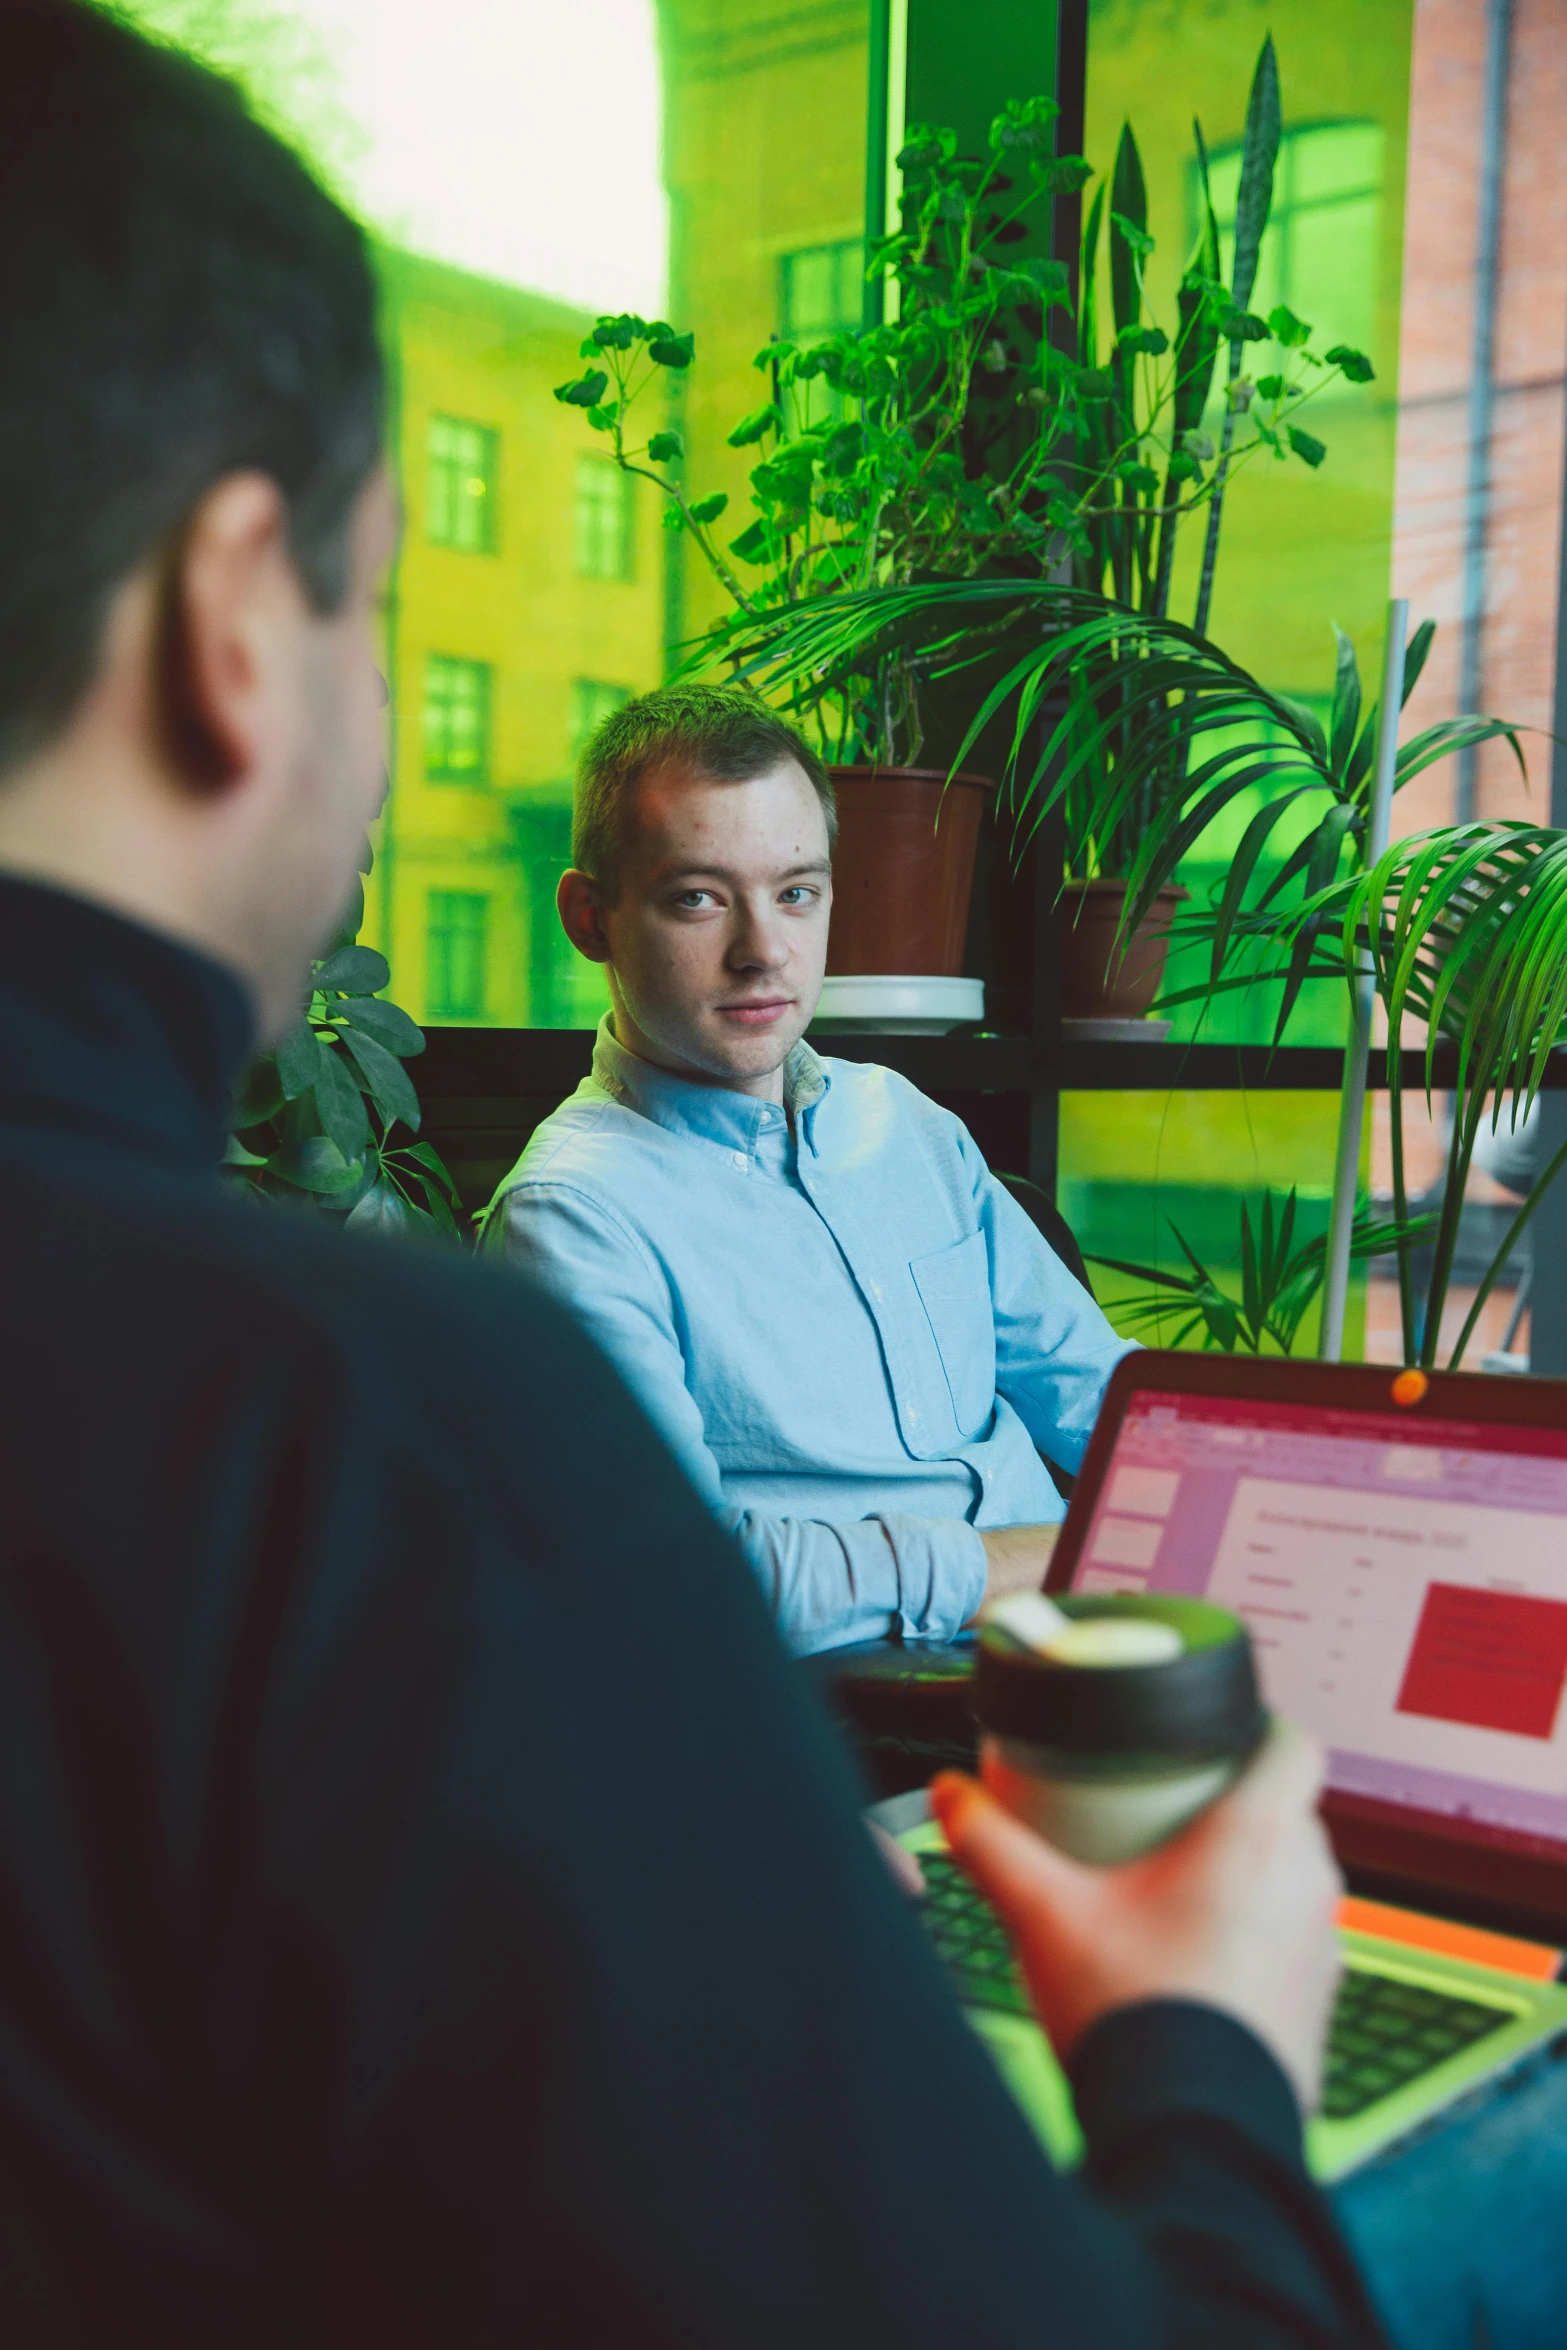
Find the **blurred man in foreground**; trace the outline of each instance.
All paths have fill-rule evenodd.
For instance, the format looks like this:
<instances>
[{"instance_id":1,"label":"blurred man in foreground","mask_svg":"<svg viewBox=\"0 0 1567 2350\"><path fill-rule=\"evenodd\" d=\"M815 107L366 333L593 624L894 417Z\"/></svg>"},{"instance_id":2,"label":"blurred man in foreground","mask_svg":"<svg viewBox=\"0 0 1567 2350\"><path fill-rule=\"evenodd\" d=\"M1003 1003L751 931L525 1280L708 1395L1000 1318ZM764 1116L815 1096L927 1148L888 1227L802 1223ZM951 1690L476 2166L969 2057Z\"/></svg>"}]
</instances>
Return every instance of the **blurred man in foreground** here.
<instances>
[{"instance_id":1,"label":"blurred man in foreground","mask_svg":"<svg viewBox=\"0 0 1567 2350\"><path fill-rule=\"evenodd\" d=\"M1313 1814L1313 1760L1286 1738L1210 1820L1149 1864L1093 1876L1051 1856L960 1782L943 1793L954 1841L1006 1913L1075 2082L1090 2153L1083 2184L1053 2176L941 1988L731 1549L586 1340L548 1302L457 1262L351 1239L220 1197L214 1175L233 1070L287 1020L346 895L381 781L372 617L395 520L381 461L372 290L360 237L222 86L72 0L12 0L0 18L0 303L8 416L0 444L0 2208L0 2339L121 2350L365 2344L1052 2345L1057 2350L1366 2345L1376 2324L1299 2152L1333 1972L1332 1873Z\"/></svg>"}]
</instances>

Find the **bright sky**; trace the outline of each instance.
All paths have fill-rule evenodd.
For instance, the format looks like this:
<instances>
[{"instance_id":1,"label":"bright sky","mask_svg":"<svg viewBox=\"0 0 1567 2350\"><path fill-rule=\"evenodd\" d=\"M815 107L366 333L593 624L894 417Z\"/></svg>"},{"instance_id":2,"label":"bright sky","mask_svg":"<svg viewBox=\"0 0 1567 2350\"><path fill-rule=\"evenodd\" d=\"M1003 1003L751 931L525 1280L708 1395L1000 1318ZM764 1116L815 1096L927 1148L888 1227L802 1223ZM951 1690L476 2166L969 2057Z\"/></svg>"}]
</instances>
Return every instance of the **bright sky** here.
<instances>
[{"instance_id":1,"label":"bright sky","mask_svg":"<svg viewBox=\"0 0 1567 2350\"><path fill-rule=\"evenodd\" d=\"M370 223L415 250L597 309L629 307L655 314L664 301L667 230L659 166L659 93L653 0L351 0L121 0L127 12L243 76L264 103L292 124Z\"/></svg>"}]
</instances>

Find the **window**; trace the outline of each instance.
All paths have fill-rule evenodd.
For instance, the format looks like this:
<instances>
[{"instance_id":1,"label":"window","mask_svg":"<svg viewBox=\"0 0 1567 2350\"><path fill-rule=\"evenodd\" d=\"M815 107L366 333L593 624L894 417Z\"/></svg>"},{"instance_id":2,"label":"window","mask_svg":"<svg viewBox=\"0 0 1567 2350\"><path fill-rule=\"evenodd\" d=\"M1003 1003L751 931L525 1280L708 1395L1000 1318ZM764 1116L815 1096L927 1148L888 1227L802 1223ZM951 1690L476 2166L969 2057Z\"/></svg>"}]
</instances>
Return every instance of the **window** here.
<instances>
[{"instance_id":1,"label":"window","mask_svg":"<svg viewBox=\"0 0 1567 2350\"><path fill-rule=\"evenodd\" d=\"M569 749L573 766L589 739L604 720L626 705L632 697L629 688L596 680L579 678L572 681L569 723Z\"/></svg>"},{"instance_id":2,"label":"window","mask_svg":"<svg viewBox=\"0 0 1567 2350\"><path fill-rule=\"evenodd\" d=\"M859 327L863 320L865 258L862 241L855 239L807 248L780 256L780 329L785 338L804 345L819 342L835 332Z\"/></svg>"},{"instance_id":3,"label":"window","mask_svg":"<svg viewBox=\"0 0 1567 2350\"><path fill-rule=\"evenodd\" d=\"M488 664L432 652L426 659L424 710L424 770L427 780L479 784L488 783L490 770L491 671Z\"/></svg>"},{"instance_id":4,"label":"window","mask_svg":"<svg viewBox=\"0 0 1567 2350\"><path fill-rule=\"evenodd\" d=\"M1339 342L1369 353L1375 342L1379 203L1383 172L1384 129L1370 121L1318 125L1286 133L1280 146L1271 207L1250 308L1264 317L1281 302L1314 327L1313 348L1322 353ZM1209 178L1221 237L1223 275L1228 280L1232 267L1240 149L1233 146L1214 155Z\"/></svg>"},{"instance_id":5,"label":"window","mask_svg":"<svg viewBox=\"0 0 1567 2350\"><path fill-rule=\"evenodd\" d=\"M631 477L613 463L593 457L579 458L576 471L576 567L581 577L628 582L633 576Z\"/></svg>"},{"instance_id":6,"label":"window","mask_svg":"<svg viewBox=\"0 0 1567 2350\"><path fill-rule=\"evenodd\" d=\"M430 419L427 449L427 535L431 542L468 552L494 553L497 543L497 489L499 434L488 426L437 414Z\"/></svg>"},{"instance_id":7,"label":"window","mask_svg":"<svg viewBox=\"0 0 1567 2350\"><path fill-rule=\"evenodd\" d=\"M484 893L458 890L431 890L427 898L426 1016L434 1020L479 1020L485 1018L487 939L489 899Z\"/></svg>"}]
</instances>

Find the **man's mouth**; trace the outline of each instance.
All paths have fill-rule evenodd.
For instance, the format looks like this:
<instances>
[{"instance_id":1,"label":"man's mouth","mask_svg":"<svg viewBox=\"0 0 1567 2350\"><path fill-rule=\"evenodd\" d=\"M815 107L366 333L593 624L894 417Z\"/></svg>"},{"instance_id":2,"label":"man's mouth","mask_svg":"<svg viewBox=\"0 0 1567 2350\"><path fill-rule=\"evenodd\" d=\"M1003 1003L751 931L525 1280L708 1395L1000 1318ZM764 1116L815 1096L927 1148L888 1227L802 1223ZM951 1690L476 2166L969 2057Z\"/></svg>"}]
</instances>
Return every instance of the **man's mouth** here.
<instances>
[{"instance_id":1,"label":"man's mouth","mask_svg":"<svg viewBox=\"0 0 1567 2350\"><path fill-rule=\"evenodd\" d=\"M720 1016L744 1027L761 1027L773 1024L794 1008L794 999L782 997L746 999L716 1007Z\"/></svg>"}]
</instances>

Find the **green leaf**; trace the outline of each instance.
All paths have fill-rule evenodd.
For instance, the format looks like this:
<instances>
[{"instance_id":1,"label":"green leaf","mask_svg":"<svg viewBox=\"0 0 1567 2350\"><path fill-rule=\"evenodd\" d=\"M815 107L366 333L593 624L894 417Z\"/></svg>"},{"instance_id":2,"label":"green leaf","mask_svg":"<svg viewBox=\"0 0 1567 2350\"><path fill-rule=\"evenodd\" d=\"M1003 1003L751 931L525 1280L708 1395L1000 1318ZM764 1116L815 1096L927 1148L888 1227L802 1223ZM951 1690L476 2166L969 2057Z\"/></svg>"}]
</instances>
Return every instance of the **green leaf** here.
<instances>
[{"instance_id":1,"label":"green leaf","mask_svg":"<svg viewBox=\"0 0 1567 2350\"><path fill-rule=\"evenodd\" d=\"M1330 726L1330 763L1335 777L1348 778L1350 756L1360 730L1362 707L1362 688L1353 641L1335 623L1336 667Z\"/></svg>"},{"instance_id":2,"label":"green leaf","mask_svg":"<svg viewBox=\"0 0 1567 2350\"><path fill-rule=\"evenodd\" d=\"M291 1101L309 1092L316 1084L319 1072L319 1050L315 1032L302 1017L285 1032L274 1048L274 1059L279 1083L284 1099Z\"/></svg>"},{"instance_id":3,"label":"green leaf","mask_svg":"<svg viewBox=\"0 0 1567 2350\"><path fill-rule=\"evenodd\" d=\"M1374 370L1369 357L1352 348L1341 344L1331 347L1326 354L1327 363L1338 366L1347 380L1360 385L1374 380Z\"/></svg>"},{"instance_id":4,"label":"green leaf","mask_svg":"<svg viewBox=\"0 0 1567 2350\"><path fill-rule=\"evenodd\" d=\"M1288 429L1288 439L1292 449L1312 470L1321 467L1327 453L1326 444L1298 427L1291 425Z\"/></svg>"},{"instance_id":5,"label":"green leaf","mask_svg":"<svg viewBox=\"0 0 1567 2350\"><path fill-rule=\"evenodd\" d=\"M374 995L389 984L391 973L386 958L377 951L354 943L339 949L316 967L313 976L313 986L320 991L369 996Z\"/></svg>"},{"instance_id":6,"label":"green leaf","mask_svg":"<svg viewBox=\"0 0 1567 2350\"><path fill-rule=\"evenodd\" d=\"M1162 355L1169 347L1168 338L1162 329L1130 325L1120 330L1117 336L1117 349L1153 356Z\"/></svg>"},{"instance_id":7,"label":"green leaf","mask_svg":"<svg viewBox=\"0 0 1567 2350\"><path fill-rule=\"evenodd\" d=\"M588 340L582 347L582 355L590 357L595 349L629 350L644 328L644 322L632 314L600 317Z\"/></svg>"},{"instance_id":8,"label":"green leaf","mask_svg":"<svg viewBox=\"0 0 1567 2350\"><path fill-rule=\"evenodd\" d=\"M421 1108L416 1090L401 1062L371 1036L349 1029L344 1032L344 1044L361 1071L386 1125L400 1120L416 1131L421 1123Z\"/></svg>"},{"instance_id":9,"label":"green leaf","mask_svg":"<svg viewBox=\"0 0 1567 2350\"><path fill-rule=\"evenodd\" d=\"M331 1005L328 1009L333 1020L371 1036L389 1051L404 1059L416 1056L426 1050L424 1034L407 1013L394 1003L373 997L356 997Z\"/></svg>"},{"instance_id":10,"label":"green leaf","mask_svg":"<svg viewBox=\"0 0 1567 2350\"><path fill-rule=\"evenodd\" d=\"M1287 306L1280 304L1268 314L1268 325L1274 339L1287 348L1298 348L1308 343L1313 329L1295 315Z\"/></svg>"},{"instance_id":11,"label":"green leaf","mask_svg":"<svg viewBox=\"0 0 1567 2350\"><path fill-rule=\"evenodd\" d=\"M718 492L692 505L690 511L692 519L699 524L705 525L717 519L727 508L729 501L727 493Z\"/></svg>"},{"instance_id":12,"label":"green leaf","mask_svg":"<svg viewBox=\"0 0 1567 2350\"><path fill-rule=\"evenodd\" d=\"M299 1138L271 1157L268 1170L280 1180L298 1189L327 1196L351 1189L361 1178L361 1164L347 1162L335 1143L323 1134Z\"/></svg>"},{"instance_id":13,"label":"green leaf","mask_svg":"<svg viewBox=\"0 0 1567 2350\"><path fill-rule=\"evenodd\" d=\"M318 1072L314 1089L314 1102L324 1135L335 1143L346 1161L362 1156L372 1137L362 1094L341 1051L317 1039Z\"/></svg>"},{"instance_id":14,"label":"green leaf","mask_svg":"<svg viewBox=\"0 0 1567 2350\"><path fill-rule=\"evenodd\" d=\"M554 388L553 396L559 402L581 408L593 408L599 405L608 387L608 376L602 370L593 370L569 383Z\"/></svg>"},{"instance_id":15,"label":"green leaf","mask_svg":"<svg viewBox=\"0 0 1567 2350\"><path fill-rule=\"evenodd\" d=\"M694 334L676 335L671 332L648 342L648 356L655 364L674 370L683 370L691 365L694 354Z\"/></svg>"},{"instance_id":16,"label":"green leaf","mask_svg":"<svg viewBox=\"0 0 1567 2350\"><path fill-rule=\"evenodd\" d=\"M673 430L653 434L648 443L647 452L650 461L656 464L675 463L684 457L684 447L681 435Z\"/></svg>"},{"instance_id":17,"label":"green leaf","mask_svg":"<svg viewBox=\"0 0 1567 2350\"><path fill-rule=\"evenodd\" d=\"M617 402L593 407L587 411L586 420L590 428L596 432L603 433L613 432L619 419L620 407Z\"/></svg>"},{"instance_id":18,"label":"green leaf","mask_svg":"<svg viewBox=\"0 0 1567 2350\"><path fill-rule=\"evenodd\" d=\"M236 1134L230 1133L226 1139L222 1163L226 1166L249 1168L261 1167L267 1165L267 1155L252 1152L242 1144Z\"/></svg>"},{"instance_id":19,"label":"green leaf","mask_svg":"<svg viewBox=\"0 0 1567 2350\"><path fill-rule=\"evenodd\" d=\"M1142 309L1141 262L1147 252L1147 192L1141 158L1130 123L1123 123L1113 167L1110 194L1110 270L1113 326L1116 332L1140 322Z\"/></svg>"},{"instance_id":20,"label":"green leaf","mask_svg":"<svg viewBox=\"0 0 1567 2350\"><path fill-rule=\"evenodd\" d=\"M1270 339L1270 332L1266 320L1237 306L1223 314L1220 323L1220 333L1232 346L1247 342L1260 342Z\"/></svg>"},{"instance_id":21,"label":"green leaf","mask_svg":"<svg viewBox=\"0 0 1567 2350\"><path fill-rule=\"evenodd\" d=\"M282 1110L285 1098L273 1054L263 1054L251 1063L237 1092L230 1121L235 1130L241 1132L271 1120Z\"/></svg>"},{"instance_id":22,"label":"green leaf","mask_svg":"<svg viewBox=\"0 0 1567 2350\"><path fill-rule=\"evenodd\" d=\"M1271 401L1277 401L1286 393L1287 385L1285 377L1276 372L1256 379L1256 390L1264 398Z\"/></svg>"},{"instance_id":23,"label":"green leaf","mask_svg":"<svg viewBox=\"0 0 1567 2350\"><path fill-rule=\"evenodd\" d=\"M744 562L758 565L770 560L774 545L774 536L770 523L760 518L730 542L730 551Z\"/></svg>"},{"instance_id":24,"label":"green leaf","mask_svg":"<svg viewBox=\"0 0 1567 2350\"><path fill-rule=\"evenodd\" d=\"M1255 282L1261 245L1271 205L1274 174L1282 133L1282 114L1276 58L1271 33L1265 38L1255 69L1248 102L1237 196L1231 294L1237 310L1246 311Z\"/></svg>"},{"instance_id":25,"label":"green leaf","mask_svg":"<svg viewBox=\"0 0 1567 2350\"><path fill-rule=\"evenodd\" d=\"M781 427L781 415L775 403L767 402L751 412L736 425L727 437L728 446L738 448L758 442L769 432Z\"/></svg>"},{"instance_id":26,"label":"green leaf","mask_svg":"<svg viewBox=\"0 0 1567 2350\"><path fill-rule=\"evenodd\" d=\"M344 1228L381 1235L406 1233L413 1219L409 1207L396 1187L383 1176L365 1194L344 1219Z\"/></svg>"},{"instance_id":27,"label":"green leaf","mask_svg":"<svg viewBox=\"0 0 1567 2350\"><path fill-rule=\"evenodd\" d=\"M662 527L672 532L682 531L686 526L685 516L677 505L670 503L665 506L662 516Z\"/></svg>"}]
</instances>

